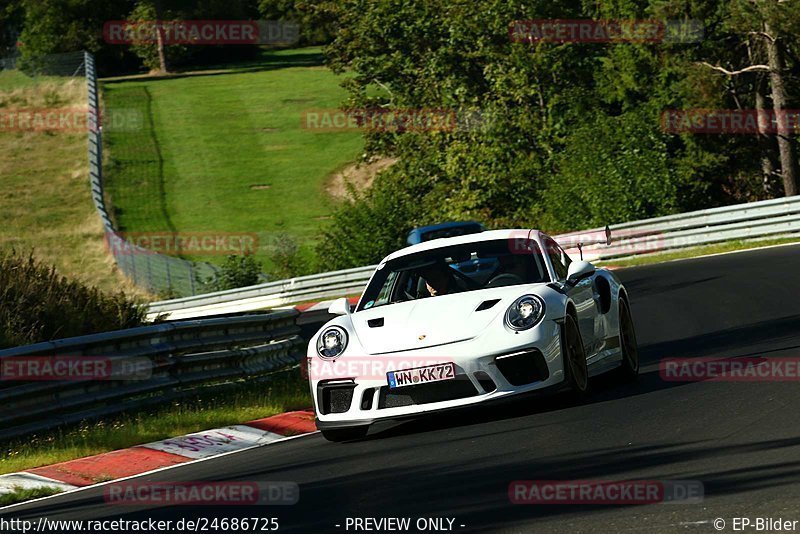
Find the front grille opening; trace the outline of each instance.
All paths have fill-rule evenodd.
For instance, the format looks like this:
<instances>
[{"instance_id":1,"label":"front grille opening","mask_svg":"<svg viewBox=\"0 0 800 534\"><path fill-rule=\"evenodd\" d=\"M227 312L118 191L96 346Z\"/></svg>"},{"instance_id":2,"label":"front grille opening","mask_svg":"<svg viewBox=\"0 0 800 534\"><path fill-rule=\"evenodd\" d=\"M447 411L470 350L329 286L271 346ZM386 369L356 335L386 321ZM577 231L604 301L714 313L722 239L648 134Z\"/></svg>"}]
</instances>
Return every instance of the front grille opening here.
<instances>
[{"instance_id":1,"label":"front grille opening","mask_svg":"<svg viewBox=\"0 0 800 534\"><path fill-rule=\"evenodd\" d=\"M482 371L477 371L479 372L474 373L474 376L481 386L486 393L489 393L496 390L496 384L486 372Z\"/></svg>"},{"instance_id":2,"label":"front grille opening","mask_svg":"<svg viewBox=\"0 0 800 534\"><path fill-rule=\"evenodd\" d=\"M338 413L344 413L349 411L352 402L355 384L351 383L340 384L331 384L327 385L322 383L318 385L318 395L320 412L323 414Z\"/></svg>"},{"instance_id":3,"label":"front grille opening","mask_svg":"<svg viewBox=\"0 0 800 534\"><path fill-rule=\"evenodd\" d=\"M390 390L388 386L381 387L379 395L378 409L390 408L431 403L465 398L478 395L478 391L466 375L461 375L452 380L437 382L406 387L400 389Z\"/></svg>"},{"instance_id":4,"label":"front grille opening","mask_svg":"<svg viewBox=\"0 0 800 534\"><path fill-rule=\"evenodd\" d=\"M498 369L511 385L518 386L529 384L534 382L546 380L549 376L549 371L541 351L534 349L528 351L505 356L498 356L495 360Z\"/></svg>"},{"instance_id":5,"label":"front grille opening","mask_svg":"<svg viewBox=\"0 0 800 534\"><path fill-rule=\"evenodd\" d=\"M363 391L361 402L360 404L361 410L372 410L374 396L375 388L368 388Z\"/></svg>"}]
</instances>

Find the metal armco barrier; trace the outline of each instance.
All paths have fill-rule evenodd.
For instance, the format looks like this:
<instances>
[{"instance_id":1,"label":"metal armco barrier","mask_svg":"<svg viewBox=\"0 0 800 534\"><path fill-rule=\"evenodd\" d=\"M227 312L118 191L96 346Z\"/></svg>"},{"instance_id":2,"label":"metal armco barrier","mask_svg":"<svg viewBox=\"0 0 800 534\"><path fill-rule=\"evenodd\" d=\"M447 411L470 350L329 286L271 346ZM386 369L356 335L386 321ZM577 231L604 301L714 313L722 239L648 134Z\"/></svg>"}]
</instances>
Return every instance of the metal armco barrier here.
<instances>
[{"instance_id":1,"label":"metal armco barrier","mask_svg":"<svg viewBox=\"0 0 800 534\"><path fill-rule=\"evenodd\" d=\"M583 248L583 257L588 261L602 261L655 253L734 240L800 234L800 196L710 209L612 225L612 245L588 245ZM148 316L154 318L161 314L170 319L179 319L242 312L357 294L363 291L376 265L319 274L193 297L151 303ZM604 227L554 237L574 259L579 257L578 243L596 241L604 235Z\"/></svg>"},{"instance_id":2,"label":"metal armco barrier","mask_svg":"<svg viewBox=\"0 0 800 534\"><path fill-rule=\"evenodd\" d=\"M800 234L800 196L795 196L751 203L710 209L612 225L612 245L591 245L583 248L584 258L588 261L602 261L657 253L736 240L756 239L796 234ZM571 256L577 252L576 243L586 236L600 234L604 229L594 229L555 237Z\"/></svg>"},{"instance_id":3,"label":"metal armco barrier","mask_svg":"<svg viewBox=\"0 0 800 534\"><path fill-rule=\"evenodd\" d=\"M150 305L148 316L152 319L160 315L165 316L170 319L177 319L235 313L275 307L307 301L313 301L361 293L376 267L368 266L359 268L305 276L220 292L154 303Z\"/></svg>"},{"instance_id":4,"label":"metal armco barrier","mask_svg":"<svg viewBox=\"0 0 800 534\"><path fill-rule=\"evenodd\" d=\"M47 342L0 351L0 404L4 408L0 416L0 441L85 420L161 404L217 388L229 387L237 379L261 379L272 373L297 364L305 353L295 320L298 313L292 309L267 314L166 323L137 328ZM147 363L147 373L141 376L128 376L121 380L90 379L54 381L11 381L20 375L1 374L12 364L27 359L51 360L54 356L99 357L113 362L134 361Z\"/></svg>"}]
</instances>

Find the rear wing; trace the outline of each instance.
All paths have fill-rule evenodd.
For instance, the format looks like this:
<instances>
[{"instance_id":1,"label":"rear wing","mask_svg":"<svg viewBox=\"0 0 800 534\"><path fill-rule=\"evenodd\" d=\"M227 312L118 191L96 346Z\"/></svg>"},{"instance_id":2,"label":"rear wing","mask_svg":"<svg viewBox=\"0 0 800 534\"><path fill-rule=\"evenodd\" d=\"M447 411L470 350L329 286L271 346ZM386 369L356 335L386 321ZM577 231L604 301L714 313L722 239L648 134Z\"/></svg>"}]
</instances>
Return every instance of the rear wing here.
<instances>
[{"instance_id":1,"label":"rear wing","mask_svg":"<svg viewBox=\"0 0 800 534\"><path fill-rule=\"evenodd\" d=\"M604 244L610 246L612 242L612 234L610 226L606 225L604 229L598 230L592 230L580 232L576 232L559 236L554 238L564 250L572 250L577 249L580 255L580 259L583 260L583 248L587 246Z\"/></svg>"},{"instance_id":2,"label":"rear wing","mask_svg":"<svg viewBox=\"0 0 800 534\"><path fill-rule=\"evenodd\" d=\"M612 236L610 226L606 224L604 231L605 239L597 240L593 240L581 241L577 244L580 254L581 261L583 259L583 247L586 245L600 244L604 244L610 246L612 242Z\"/></svg>"}]
</instances>

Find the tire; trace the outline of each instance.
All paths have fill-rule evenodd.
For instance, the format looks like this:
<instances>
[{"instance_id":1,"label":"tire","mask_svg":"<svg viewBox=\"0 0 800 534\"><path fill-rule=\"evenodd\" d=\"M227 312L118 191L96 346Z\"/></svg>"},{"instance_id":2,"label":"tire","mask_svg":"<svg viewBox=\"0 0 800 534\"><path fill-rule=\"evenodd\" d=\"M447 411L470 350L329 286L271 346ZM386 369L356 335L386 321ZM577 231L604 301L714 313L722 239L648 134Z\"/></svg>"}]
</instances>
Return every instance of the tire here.
<instances>
[{"instance_id":1,"label":"tire","mask_svg":"<svg viewBox=\"0 0 800 534\"><path fill-rule=\"evenodd\" d=\"M562 342L562 357L564 361L564 365L566 380L570 387L577 397L581 398L587 394L589 387L589 380L585 349L581 337L579 329L575 320L571 315L567 315L564 322Z\"/></svg>"},{"instance_id":2,"label":"tire","mask_svg":"<svg viewBox=\"0 0 800 534\"><path fill-rule=\"evenodd\" d=\"M358 440L366 437L369 427L368 425L361 425L363 426L348 427L324 430L320 431L325 439L332 442L342 442Z\"/></svg>"},{"instance_id":3,"label":"tire","mask_svg":"<svg viewBox=\"0 0 800 534\"><path fill-rule=\"evenodd\" d=\"M620 348L622 355L622 363L619 369L619 375L625 381L629 382L637 379L639 372L639 363L638 348L634 326L628 303L624 300L620 298L619 305L619 328Z\"/></svg>"}]
</instances>

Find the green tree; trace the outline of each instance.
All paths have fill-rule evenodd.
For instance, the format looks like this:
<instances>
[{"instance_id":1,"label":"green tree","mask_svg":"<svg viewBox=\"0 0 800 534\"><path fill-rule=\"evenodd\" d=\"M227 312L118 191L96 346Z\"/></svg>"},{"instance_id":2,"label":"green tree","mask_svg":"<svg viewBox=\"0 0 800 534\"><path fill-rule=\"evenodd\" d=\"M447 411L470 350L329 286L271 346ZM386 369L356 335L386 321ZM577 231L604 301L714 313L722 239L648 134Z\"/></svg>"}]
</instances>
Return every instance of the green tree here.
<instances>
[{"instance_id":1,"label":"green tree","mask_svg":"<svg viewBox=\"0 0 800 534\"><path fill-rule=\"evenodd\" d=\"M103 28L106 21L122 19L132 4L127 0L22 0L21 4L24 11L23 29L20 36L22 59L21 68L35 65L38 59L51 54L87 50L96 54L101 65L126 62L124 48L107 45L103 40Z\"/></svg>"},{"instance_id":2,"label":"green tree","mask_svg":"<svg viewBox=\"0 0 800 534\"><path fill-rule=\"evenodd\" d=\"M23 6L21 0L11 0L0 4L0 57L4 57L10 55L15 51L19 34L22 28L24 16Z\"/></svg>"},{"instance_id":3,"label":"green tree","mask_svg":"<svg viewBox=\"0 0 800 534\"><path fill-rule=\"evenodd\" d=\"M135 5L128 16L128 20L153 22L158 21L198 20L251 20L258 17L257 0L206 0L200 3L189 0L136 0ZM168 43L165 31L153 32L157 42L143 42L132 44L131 49L142 61L145 67L152 71L169 72L173 67L197 62L202 63L208 60L215 61L219 56L227 59L243 57L255 47L237 45L233 54L229 46L221 45L215 46L211 45L193 46L182 43Z\"/></svg>"},{"instance_id":4,"label":"green tree","mask_svg":"<svg viewBox=\"0 0 800 534\"><path fill-rule=\"evenodd\" d=\"M334 71L351 74L343 83L349 94L343 108L420 109L448 109L460 117L476 114L484 119L479 126L437 131L403 133L375 131L366 133L368 154L394 155L400 160L376 182L375 190L364 193L337 213L319 252L329 257L339 249L338 267L373 261L400 244L406 231L416 224L473 217L491 226L539 226L546 230L567 230L749 200L767 195L761 184L762 160L758 144L746 136L674 134L661 128L662 115L666 110L692 108L740 108L756 106L758 79L727 80L710 74L703 64L728 65L748 57L743 32L734 27L734 6L722 0L623 0L532 2L490 0L477 6L473 2L434 0L344 0L335 12L339 32L327 52ZM509 24L516 20L551 19L630 19L671 21L661 42L563 43L555 42L513 43L509 38ZM701 24L706 37L694 40L676 39L676 22ZM794 66L793 40L783 38L787 70ZM737 0L752 7L777 0ZM791 80L787 78L787 102L793 102ZM400 194L414 183L410 200ZM780 28L781 35L793 35L794 28ZM355 235L358 231L375 239L364 240Z\"/></svg>"},{"instance_id":5,"label":"green tree","mask_svg":"<svg viewBox=\"0 0 800 534\"><path fill-rule=\"evenodd\" d=\"M726 63L705 61L701 63L716 73L732 78L746 78L751 88L749 92L755 96L754 100L758 109L766 109L765 93L768 84L771 103L768 107L773 111L779 132L774 136L778 149L783 192L787 197L800 193L800 171L798 167L796 142L792 137L789 120L782 111L793 107L792 84L789 73L791 68L798 69L796 43L800 33L800 6L794 3L775 0L734 0L729 2L725 27L731 33L731 45L739 56L738 61ZM762 163L766 181L770 172L769 157L762 153ZM760 148L764 151L771 149L771 143L762 143Z\"/></svg>"},{"instance_id":6,"label":"green tree","mask_svg":"<svg viewBox=\"0 0 800 534\"><path fill-rule=\"evenodd\" d=\"M299 26L301 39L300 45L327 44L332 40L336 30L336 24L337 2L330 0L261 0L258 5L260 16L265 20L275 20L296 22Z\"/></svg>"}]
</instances>

